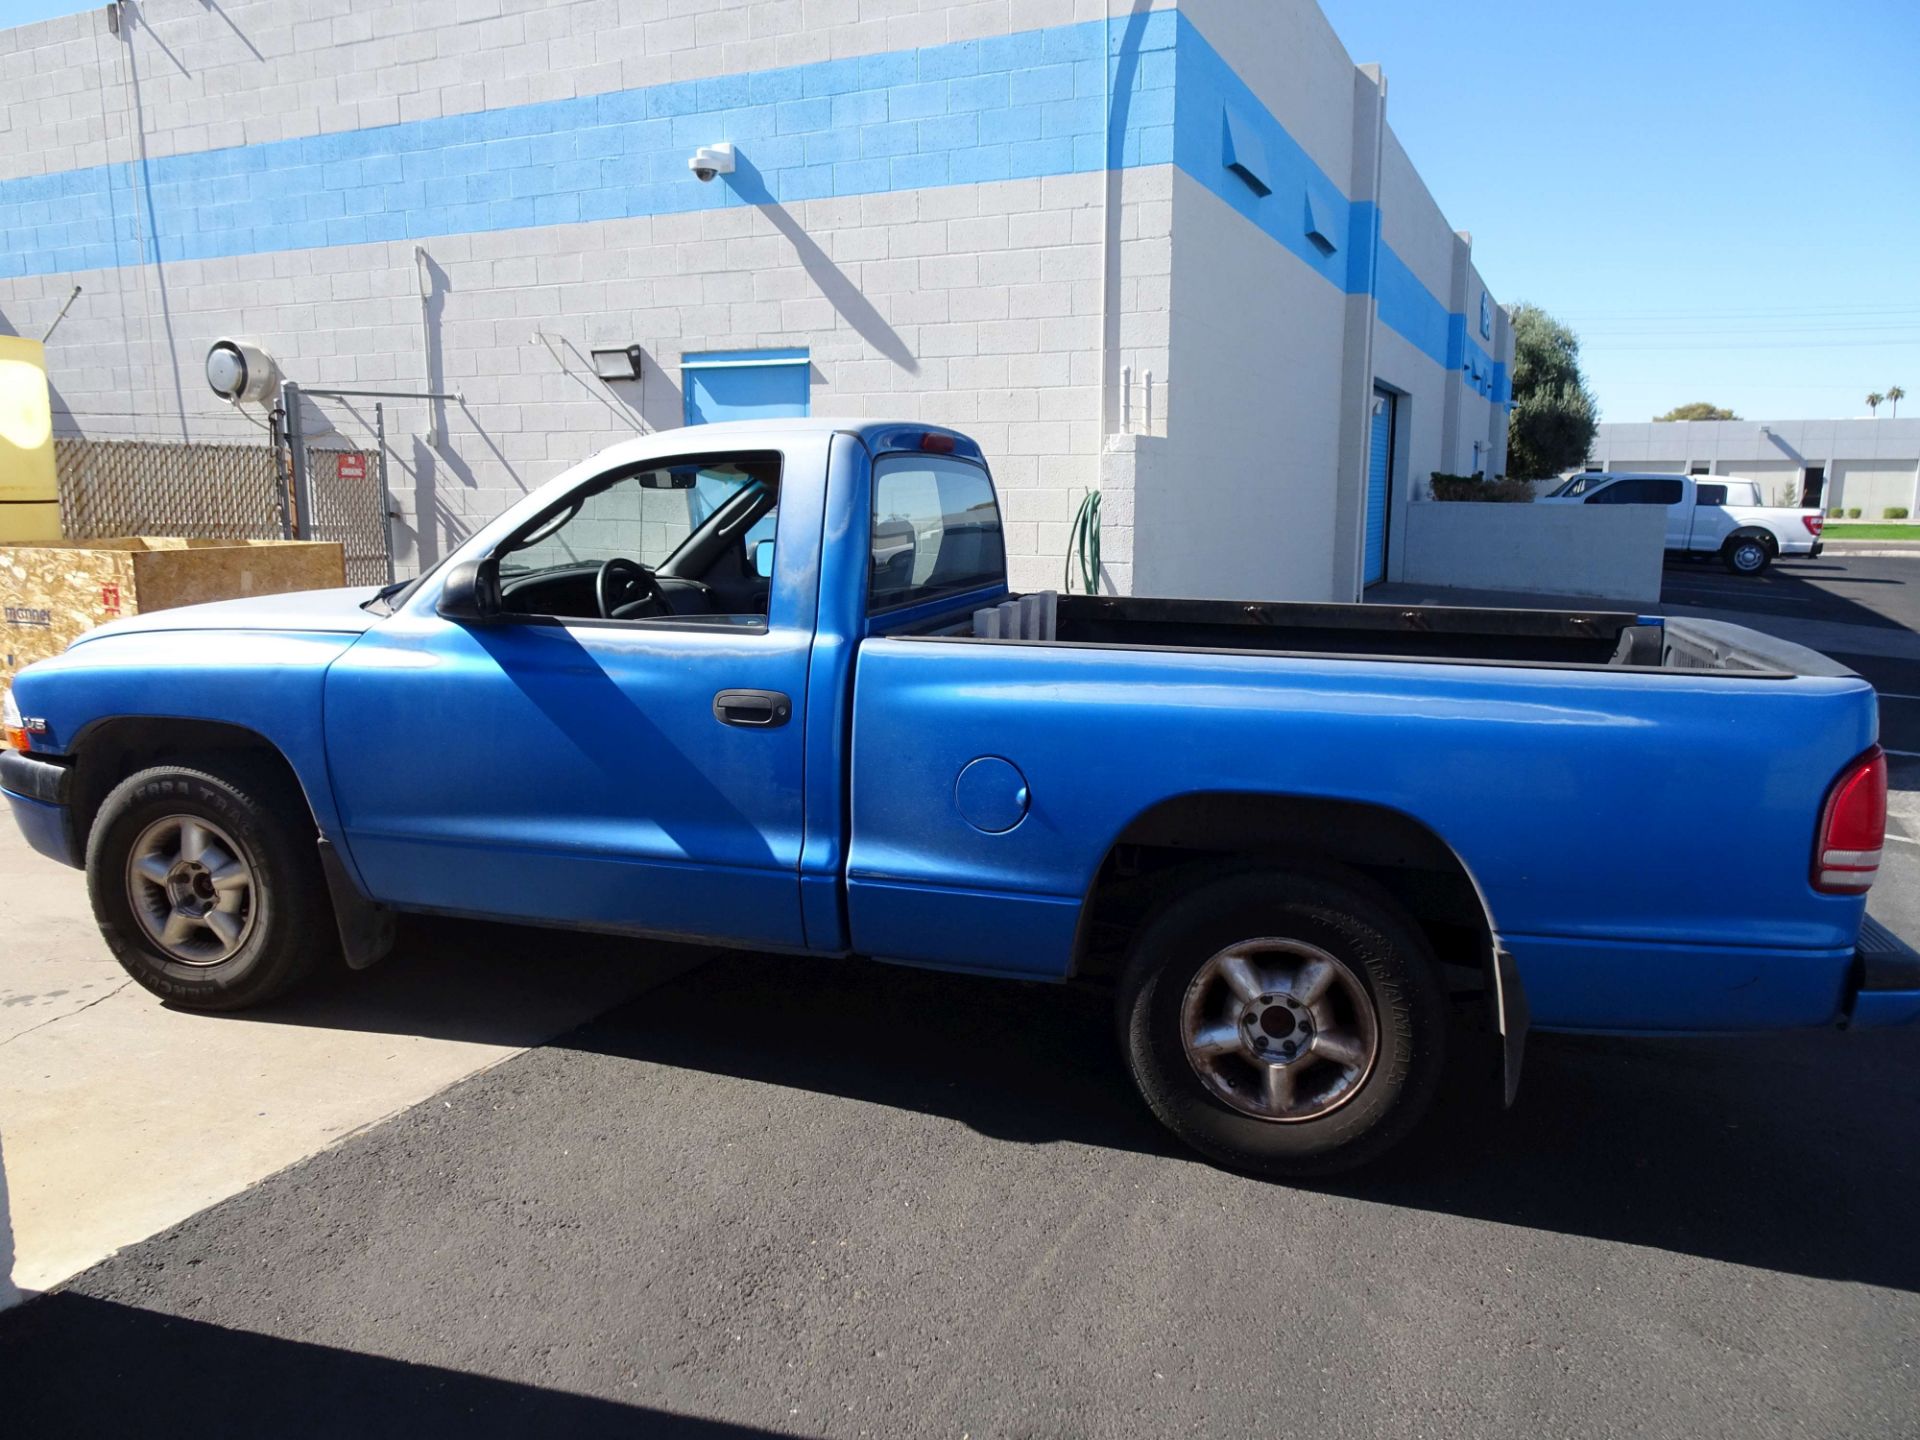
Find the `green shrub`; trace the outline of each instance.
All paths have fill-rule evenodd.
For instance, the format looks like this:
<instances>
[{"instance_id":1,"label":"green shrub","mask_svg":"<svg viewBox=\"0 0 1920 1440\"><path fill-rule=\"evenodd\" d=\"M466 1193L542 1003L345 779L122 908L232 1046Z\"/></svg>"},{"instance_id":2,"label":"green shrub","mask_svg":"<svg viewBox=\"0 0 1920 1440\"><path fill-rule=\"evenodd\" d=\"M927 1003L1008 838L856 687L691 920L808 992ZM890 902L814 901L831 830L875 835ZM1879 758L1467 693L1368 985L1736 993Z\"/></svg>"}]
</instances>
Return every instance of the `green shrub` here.
<instances>
[{"instance_id":1,"label":"green shrub","mask_svg":"<svg viewBox=\"0 0 1920 1440\"><path fill-rule=\"evenodd\" d=\"M1838 507L1833 507L1827 511L1829 518L1839 518L1843 517L1844 512L1842 508Z\"/></svg>"},{"instance_id":2,"label":"green shrub","mask_svg":"<svg viewBox=\"0 0 1920 1440\"><path fill-rule=\"evenodd\" d=\"M1883 509L1883 518L1890 520L1906 520L1909 516L1909 508L1902 506L1892 506Z\"/></svg>"},{"instance_id":3,"label":"green shrub","mask_svg":"<svg viewBox=\"0 0 1920 1440\"><path fill-rule=\"evenodd\" d=\"M1859 519L1862 513L1860 508L1854 507L1847 510L1846 514L1848 519Z\"/></svg>"},{"instance_id":4,"label":"green shrub","mask_svg":"<svg viewBox=\"0 0 1920 1440\"><path fill-rule=\"evenodd\" d=\"M1535 497L1534 487L1527 481L1500 476L1488 481L1482 472L1466 475L1432 472L1430 482L1434 499L1440 501L1531 503Z\"/></svg>"}]
</instances>

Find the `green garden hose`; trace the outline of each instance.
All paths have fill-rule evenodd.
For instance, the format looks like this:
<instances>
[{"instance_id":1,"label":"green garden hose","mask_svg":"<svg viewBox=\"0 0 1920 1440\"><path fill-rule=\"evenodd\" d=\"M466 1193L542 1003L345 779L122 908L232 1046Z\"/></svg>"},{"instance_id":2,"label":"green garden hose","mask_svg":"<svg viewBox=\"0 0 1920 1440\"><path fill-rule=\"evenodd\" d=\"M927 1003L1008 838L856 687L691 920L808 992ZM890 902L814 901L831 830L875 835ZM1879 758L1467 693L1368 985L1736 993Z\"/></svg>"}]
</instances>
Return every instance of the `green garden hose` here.
<instances>
[{"instance_id":1,"label":"green garden hose","mask_svg":"<svg viewBox=\"0 0 1920 1440\"><path fill-rule=\"evenodd\" d=\"M1099 592L1101 558L1100 545L1100 514L1101 496L1099 490L1090 490L1080 504L1072 526L1069 549L1063 572L1063 589L1065 593L1073 593L1075 564L1077 559L1082 592L1091 595Z\"/></svg>"}]
</instances>

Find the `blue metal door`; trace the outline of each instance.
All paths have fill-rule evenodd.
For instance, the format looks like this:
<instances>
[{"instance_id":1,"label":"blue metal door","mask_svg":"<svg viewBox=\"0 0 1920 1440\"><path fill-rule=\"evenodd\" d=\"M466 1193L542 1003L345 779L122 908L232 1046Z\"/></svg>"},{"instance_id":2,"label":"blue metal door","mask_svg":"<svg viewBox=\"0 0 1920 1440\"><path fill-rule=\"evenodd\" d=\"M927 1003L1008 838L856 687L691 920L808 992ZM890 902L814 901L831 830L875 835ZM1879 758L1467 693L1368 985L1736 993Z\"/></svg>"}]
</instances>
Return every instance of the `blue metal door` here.
<instances>
[{"instance_id":1,"label":"blue metal door","mask_svg":"<svg viewBox=\"0 0 1920 1440\"><path fill-rule=\"evenodd\" d=\"M1375 390L1373 399L1365 523L1364 584L1371 585L1386 579L1388 519L1396 397L1387 391Z\"/></svg>"},{"instance_id":2,"label":"blue metal door","mask_svg":"<svg viewBox=\"0 0 1920 1440\"><path fill-rule=\"evenodd\" d=\"M731 420L803 417L809 413L810 359L807 349L711 352L684 355L682 362L684 418L688 426Z\"/></svg>"}]
</instances>

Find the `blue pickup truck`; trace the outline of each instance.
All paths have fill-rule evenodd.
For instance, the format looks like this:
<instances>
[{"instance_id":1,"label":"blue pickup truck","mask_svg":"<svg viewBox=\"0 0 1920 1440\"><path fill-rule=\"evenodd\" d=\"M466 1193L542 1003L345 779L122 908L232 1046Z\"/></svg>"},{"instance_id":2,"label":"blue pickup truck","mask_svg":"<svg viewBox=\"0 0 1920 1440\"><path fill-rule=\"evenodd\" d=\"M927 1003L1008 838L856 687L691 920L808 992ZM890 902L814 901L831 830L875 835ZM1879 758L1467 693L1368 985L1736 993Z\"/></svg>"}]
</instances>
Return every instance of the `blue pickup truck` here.
<instances>
[{"instance_id":1,"label":"blue pickup truck","mask_svg":"<svg viewBox=\"0 0 1920 1440\"><path fill-rule=\"evenodd\" d=\"M945 428L823 420L719 425L640 438L583 463L490 523L427 575L388 589L305 593L168 610L111 623L16 677L0 783L33 846L86 872L102 934L133 978L177 1006L230 1010L274 997L322 964L379 959L399 911L460 915L741 946L780 966L832 954L1112 989L1125 1061L1150 1107L1180 1138L1227 1164L1274 1175L1322 1174L1379 1156L1420 1120L1462 1023L1504 1058L1509 1099L1527 1029L1670 1032L1904 1023L1920 1013L1920 967L1863 916L1884 833L1886 776L1872 688L1828 659L1740 628L1612 614L1008 594L998 498L979 447Z\"/></svg>"}]
</instances>

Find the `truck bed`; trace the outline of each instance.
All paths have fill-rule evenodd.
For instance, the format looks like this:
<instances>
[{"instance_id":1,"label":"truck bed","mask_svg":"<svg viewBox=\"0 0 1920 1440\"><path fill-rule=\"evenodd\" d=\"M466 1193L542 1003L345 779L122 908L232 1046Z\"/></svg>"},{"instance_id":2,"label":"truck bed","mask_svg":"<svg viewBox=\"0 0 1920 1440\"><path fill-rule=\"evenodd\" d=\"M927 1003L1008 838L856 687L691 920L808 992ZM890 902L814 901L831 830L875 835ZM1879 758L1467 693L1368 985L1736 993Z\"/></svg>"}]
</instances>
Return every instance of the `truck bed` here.
<instances>
[{"instance_id":1,"label":"truck bed","mask_svg":"<svg viewBox=\"0 0 1920 1440\"><path fill-rule=\"evenodd\" d=\"M1065 595L1049 599L1054 621L1053 643L1126 646L1162 650L1269 652L1303 655L1394 658L1465 663L1728 672L1748 676L1847 675L1847 669L1817 652L1742 627L1713 621L1640 616L1632 612L1273 602ZM934 628L932 634L964 637L976 634L971 620Z\"/></svg>"}]
</instances>

